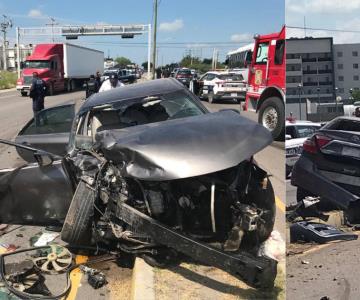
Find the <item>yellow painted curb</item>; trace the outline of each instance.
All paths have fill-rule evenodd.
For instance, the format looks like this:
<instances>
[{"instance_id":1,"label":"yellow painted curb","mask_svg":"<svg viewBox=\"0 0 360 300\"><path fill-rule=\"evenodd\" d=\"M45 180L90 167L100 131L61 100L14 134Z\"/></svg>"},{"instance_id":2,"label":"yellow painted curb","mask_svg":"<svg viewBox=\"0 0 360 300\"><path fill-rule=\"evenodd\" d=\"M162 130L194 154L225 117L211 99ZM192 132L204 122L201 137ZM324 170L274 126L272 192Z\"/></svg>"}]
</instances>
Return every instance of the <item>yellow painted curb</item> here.
<instances>
[{"instance_id":1,"label":"yellow painted curb","mask_svg":"<svg viewBox=\"0 0 360 300\"><path fill-rule=\"evenodd\" d=\"M68 300L75 300L78 290L79 287L81 282L82 276L83 275L79 268L77 268L72 271L71 271L70 275L71 285L71 289L69 293L65 299ZM75 259L75 263L78 264L82 264L88 261L88 256L77 255Z\"/></svg>"}]
</instances>

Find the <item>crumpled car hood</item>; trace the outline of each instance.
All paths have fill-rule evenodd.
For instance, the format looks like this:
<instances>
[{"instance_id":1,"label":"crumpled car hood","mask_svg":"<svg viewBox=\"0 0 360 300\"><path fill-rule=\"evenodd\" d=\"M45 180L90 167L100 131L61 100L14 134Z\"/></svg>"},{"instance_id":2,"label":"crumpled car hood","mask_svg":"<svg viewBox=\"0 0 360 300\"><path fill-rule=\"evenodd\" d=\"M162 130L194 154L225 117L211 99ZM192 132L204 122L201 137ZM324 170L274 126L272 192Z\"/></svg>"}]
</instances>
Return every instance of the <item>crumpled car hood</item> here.
<instances>
[{"instance_id":1,"label":"crumpled car hood","mask_svg":"<svg viewBox=\"0 0 360 300\"><path fill-rule=\"evenodd\" d=\"M97 148L101 150L106 158L116 163L125 162L125 175L139 179L157 181L178 179L202 175L230 168L249 158L272 142L272 137L269 131L257 123L241 116L233 111L223 111L198 116L172 120L120 129L102 131L96 134Z\"/></svg>"}]
</instances>

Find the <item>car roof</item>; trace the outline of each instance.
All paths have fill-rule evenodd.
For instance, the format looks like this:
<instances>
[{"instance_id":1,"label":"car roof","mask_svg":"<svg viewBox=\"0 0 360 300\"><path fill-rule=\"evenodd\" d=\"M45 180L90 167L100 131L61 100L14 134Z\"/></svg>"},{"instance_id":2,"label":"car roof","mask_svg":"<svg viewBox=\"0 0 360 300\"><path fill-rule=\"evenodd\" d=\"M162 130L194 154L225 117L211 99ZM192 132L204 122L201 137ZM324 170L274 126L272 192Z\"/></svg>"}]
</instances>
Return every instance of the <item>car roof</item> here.
<instances>
[{"instance_id":1,"label":"car roof","mask_svg":"<svg viewBox=\"0 0 360 300\"><path fill-rule=\"evenodd\" d=\"M173 78L168 78L164 79L158 79L127 85L121 87L98 93L94 94L87 99L80 109L80 113L89 110L93 107L120 101L129 99L140 98L162 94L174 92L187 89L179 82Z\"/></svg>"}]
</instances>

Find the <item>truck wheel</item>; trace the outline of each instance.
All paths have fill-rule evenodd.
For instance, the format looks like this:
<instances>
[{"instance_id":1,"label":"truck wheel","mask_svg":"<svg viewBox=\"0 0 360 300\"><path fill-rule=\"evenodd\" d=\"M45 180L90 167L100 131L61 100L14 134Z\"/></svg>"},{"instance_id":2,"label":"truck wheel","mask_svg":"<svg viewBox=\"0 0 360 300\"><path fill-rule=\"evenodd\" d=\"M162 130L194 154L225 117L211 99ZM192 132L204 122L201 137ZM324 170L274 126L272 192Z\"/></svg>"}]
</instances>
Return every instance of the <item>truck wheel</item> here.
<instances>
[{"instance_id":1,"label":"truck wheel","mask_svg":"<svg viewBox=\"0 0 360 300\"><path fill-rule=\"evenodd\" d=\"M207 99L208 97L208 102L211 104L215 102L214 97L214 93L212 92L208 92Z\"/></svg>"},{"instance_id":2,"label":"truck wheel","mask_svg":"<svg viewBox=\"0 0 360 300\"><path fill-rule=\"evenodd\" d=\"M284 106L283 102L280 98L276 97L271 97L264 101L260 108L258 116L258 122L270 131L272 135L274 140L284 140L285 121L285 117Z\"/></svg>"},{"instance_id":3,"label":"truck wheel","mask_svg":"<svg viewBox=\"0 0 360 300\"><path fill-rule=\"evenodd\" d=\"M28 95L27 91L21 91L21 96L25 97L26 96Z\"/></svg>"},{"instance_id":4,"label":"truck wheel","mask_svg":"<svg viewBox=\"0 0 360 300\"><path fill-rule=\"evenodd\" d=\"M67 81L66 82L66 90L67 92L71 92L72 90L71 81L69 80Z\"/></svg>"},{"instance_id":5,"label":"truck wheel","mask_svg":"<svg viewBox=\"0 0 360 300\"><path fill-rule=\"evenodd\" d=\"M49 85L49 89L48 92L49 96L53 96L54 94L54 85L52 83Z\"/></svg>"},{"instance_id":6,"label":"truck wheel","mask_svg":"<svg viewBox=\"0 0 360 300\"><path fill-rule=\"evenodd\" d=\"M94 191L87 187L86 182L80 181L77 187L65 219L63 227L61 233L61 239L66 242L73 245L89 245L91 241L92 229L93 214L94 200L95 198Z\"/></svg>"}]
</instances>

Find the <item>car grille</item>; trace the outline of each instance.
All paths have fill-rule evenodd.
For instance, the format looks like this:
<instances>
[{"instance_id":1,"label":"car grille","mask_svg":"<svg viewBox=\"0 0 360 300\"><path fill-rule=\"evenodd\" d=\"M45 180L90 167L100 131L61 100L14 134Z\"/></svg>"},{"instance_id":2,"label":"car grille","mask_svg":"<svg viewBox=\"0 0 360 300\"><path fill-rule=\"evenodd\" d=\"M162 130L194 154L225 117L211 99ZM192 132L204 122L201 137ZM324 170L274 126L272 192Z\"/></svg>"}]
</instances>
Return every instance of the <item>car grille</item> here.
<instances>
[{"instance_id":1,"label":"car grille","mask_svg":"<svg viewBox=\"0 0 360 300\"><path fill-rule=\"evenodd\" d=\"M32 76L24 76L24 81L22 82L26 85L31 85L32 83Z\"/></svg>"}]
</instances>

